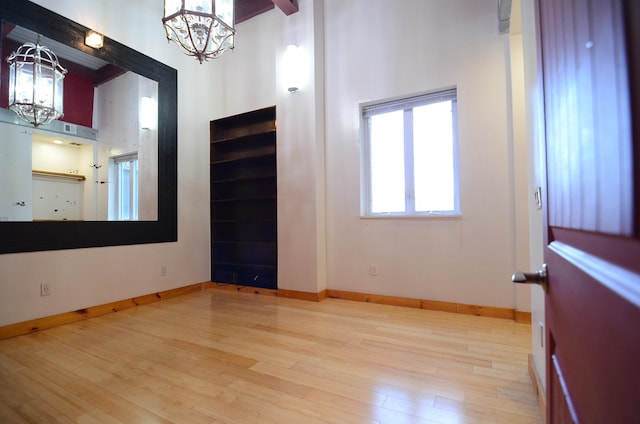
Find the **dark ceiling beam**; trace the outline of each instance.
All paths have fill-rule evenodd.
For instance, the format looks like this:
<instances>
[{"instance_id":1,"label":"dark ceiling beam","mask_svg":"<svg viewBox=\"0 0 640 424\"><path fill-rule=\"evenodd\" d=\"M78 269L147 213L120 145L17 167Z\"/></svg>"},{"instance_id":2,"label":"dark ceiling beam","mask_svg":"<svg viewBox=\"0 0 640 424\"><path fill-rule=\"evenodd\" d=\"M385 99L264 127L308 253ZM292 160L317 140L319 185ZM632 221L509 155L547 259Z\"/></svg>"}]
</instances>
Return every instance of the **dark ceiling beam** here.
<instances>
[{"instance_id":1,"label":"dark ceiling beam","mask_svg":"<svg viewBox=\"0 0 640 424\"><path fill-rule=\"evenodd\" d=\"M16 25L8 22L4 22L2 25L2 39L4 40L9 33L16 27Z\"/></svg>"},{"instance_id":2,"label":"dark ceiling beam","mask_svg":"<svg viewBox=\"0 0 640 424\"><path fill-rule=\"evenodd\" d=\"M235 24L245 21L256 16L274 8L274 3L270 0L235 0Z\"/></svg>"},{"instance_id":3,"label":"dark ceiling beam","mask_svg":"<svg viewBox=\"0 0 640 424\"><path fill-rule=\"evenodd\" d=\"M298 5L296 0L270 0L288 16L299 11Z\"/></svg>"},{"instance_id":4,"label":"dark ceiling beam","mask_svg":"<svg viewBox=\"0 0 640 424\"><path fill-rule=\"evenodd\" d=\"M118 77L126 73L126 70L114 65L108 64L95 71L94 84L98 86Z\"/></svg>"}]
</instances>

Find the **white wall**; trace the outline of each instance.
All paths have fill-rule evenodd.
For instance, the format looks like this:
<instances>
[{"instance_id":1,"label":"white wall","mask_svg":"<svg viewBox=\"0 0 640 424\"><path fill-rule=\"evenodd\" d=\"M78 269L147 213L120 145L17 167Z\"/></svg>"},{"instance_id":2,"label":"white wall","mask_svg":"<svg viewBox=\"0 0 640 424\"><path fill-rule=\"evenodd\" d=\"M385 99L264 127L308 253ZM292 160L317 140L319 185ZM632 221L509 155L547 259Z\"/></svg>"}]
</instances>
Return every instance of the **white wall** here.
<instances>
[{"instance_id":1,"label":"white wall","mask_svg":"<svg viewBox=\"0 0 640 424\"><path fill-rule=\"evenodd\" d=\"M513 32L514 27L512 24L509 36L511 70L510 74L511 88L511 99L512 111L511 116L513 140L512 147L512 171L514 176L512 190L514 213L513 231L515 236L514 242L515 261L511 269L518 270L530 270L529 221L529 214L537 212L533 203L534 191L529 186L529 147L527 141L525 82L523 52L522 34ZM530 311L531 299L531 285L524 285L520 284L516 286L516 309Z\"/></svg>"},{"instance_id":2,"label":"white wall","mask_svg":"<svg viewBox=\"0 0 640 424\"><path fill-rule=\"evenodd\" d=\"M0 197L0 221L29 221L33 220L32 193L32 163L31 132L22 127L5 123L0 123L0 134L2 134L0 145Z\"/></svg>"},{"instance_id":3,"label":"white wall","mask_svg":"<svg viewBox=\"0 0 640 424\"><path fill-rule=\"evenodd\" d=\"M37 0L35 2L86 26L91 27L118 41L171 66L178 69L178 242L145 245L81 249L0 255L0 325L4 325L96 305L140 295L210 280L209 259L209 120L220 113L221 103L217 94L220 90L217 80L222 71L220 65L214 61L201 65L197 61L182 54L177 46L167 43L161 21L163 3L156 0L97 0L89 2L79 2L75 0ZM39 297L39 284L48 281L52 290L51 296ZM160 277L160 267L167 266L167 277Z\"/></svg>"},{"instance_id":4,"label":"white wall","mask_svg":"<svg viewBox=\"0 0 640 424\"><path fill-rule=\"evenodd\" d=\"M526 158L515 156L509 120L510 112L509 52L508 37L497 34L496 1L405 1L400 8L396 3L383 0L353 1L326 0L327 165L328 279L330 288L408 297L512 308L516 307L516 290L510 280L516 261L516 230L526 235L527 221L516 215L513 194L514 169L526 168ZM363 219L359 217L360 151L359 103L453 86L458 88L459 156L462 218L404 219ZM378 276L369 275L370 263L376 265Z\"/></svg>"},{"instance_id":5,"label":"white wall","mask_svg":"<svg viewBox=\"0 0 640 424\"><path fill-rule=\"evenodd\" d=\"M539 71L541 64L539 60L539 44L535 14L534 0L521 0L522 6L522 22L523 56L525 81L526 103L527 137L531 166L529 170L529 190L533 191L538 187L543 185L545 168L544 150L542 146L544 142L543 89ZM539 287L533 287L531 295L532 329L532 354L534 365L543 385L546 384L545 375L546 371L544 337L545 315L545 302L543 290ZM542 212L530 204L530 270L539 270L544 261L543 254L543 219Z\"/></svg>"}]
</instances>

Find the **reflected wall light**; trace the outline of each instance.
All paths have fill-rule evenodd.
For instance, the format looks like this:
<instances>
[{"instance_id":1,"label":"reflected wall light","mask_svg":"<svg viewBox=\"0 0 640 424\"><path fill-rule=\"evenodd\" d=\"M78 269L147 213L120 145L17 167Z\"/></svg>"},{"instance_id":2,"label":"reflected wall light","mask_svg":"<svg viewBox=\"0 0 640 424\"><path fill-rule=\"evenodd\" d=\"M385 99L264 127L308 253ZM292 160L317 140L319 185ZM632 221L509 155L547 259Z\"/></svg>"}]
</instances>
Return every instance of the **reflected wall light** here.
<instances>
[{"instance_id":1,"label":"reflected wall light","mask_svg":"<svg viewBox=\"0 0 640 424\"><path fill-rule=\"evenodd\" d=\"M140 116L139 116L141 128L147 130L156 128L157 112L157 108L156 103L154 99L150 97L142 97L140 104Z\"/></svg>"},{"instance_id":2,"label":"reflected wall light","mask_svg":"<svg viewBox=\"0 0 640 424\"><path fill-rule=\"evenodd\" d=\"M206 60L220 56L225 50L234 48L234 0L165 0L164 16L162 20L168 40L176 42L187 55L194 56L202 63Z\"/></svg>"},{"instance_id":3,"label":"reflected wall light","mask_svg":"<svg viewBox=\"0 0 640 424\"><path fill-rule=\"evenodd\" d=\"M85 39L85 44L90 47L97 49L103 48L104 38L102 34L98 32L93 30L89 30L86 34Z\"/></svg>"},{"instance_id":4,"label":"reflected wall light","mask_svg":"<svg viewBox=\"0 0 640 424\"><path fill-rule=\"evenodd\" d=\"M299 47L292 44L287 46L284 57L283 66L283 77L285 85L290 93L296 92L301 89L303 75L304 75L302 54Z\"/></svg>"},{"instance_id":5,"label":"reflected wall light","mask_svg":"<svg viewBox=\"0 0 640 424\"><path fill-rule=\"evenodd\" d=\"M40 36L35 44L27 42L21 46L6 59L10 65L9 80L9 109L13 111L22 119L35 127L47 124L63 116L63 80L67 71L59 64L57 56L48 48L40 45Z\"/></svg>"}]
</instances>

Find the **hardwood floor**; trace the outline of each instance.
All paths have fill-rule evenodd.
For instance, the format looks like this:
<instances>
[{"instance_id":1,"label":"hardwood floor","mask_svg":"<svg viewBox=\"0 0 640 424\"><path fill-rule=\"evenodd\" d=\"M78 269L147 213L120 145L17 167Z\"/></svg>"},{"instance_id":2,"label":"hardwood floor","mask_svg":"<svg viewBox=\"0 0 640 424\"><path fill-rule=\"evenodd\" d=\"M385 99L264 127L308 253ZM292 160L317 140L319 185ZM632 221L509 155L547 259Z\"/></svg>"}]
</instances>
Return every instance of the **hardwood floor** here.
<instances>
[{"instance_id":1,"label":"hardwood floor","mask_svg":"<svg viewBox=\"0 0 640 424\"><path fill-rule=\"evenodd\" d=\"M294 423L542 423L536 396L527 371L527 355L530 350L530 326L507 320L333 299L314 302L209 289L92 319L0 341L0 423L44 422L115 423Z\"/></svg>"}]
</instances>

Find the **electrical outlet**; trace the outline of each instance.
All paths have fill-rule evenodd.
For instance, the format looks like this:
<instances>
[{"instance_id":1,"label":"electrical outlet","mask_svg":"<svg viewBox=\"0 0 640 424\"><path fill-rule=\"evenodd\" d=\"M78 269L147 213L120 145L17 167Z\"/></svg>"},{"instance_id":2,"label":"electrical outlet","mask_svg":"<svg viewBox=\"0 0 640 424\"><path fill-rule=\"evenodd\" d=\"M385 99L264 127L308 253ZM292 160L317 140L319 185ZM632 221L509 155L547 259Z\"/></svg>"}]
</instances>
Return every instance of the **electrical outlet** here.
<instances>
[{"instance_id":1,"label":"electrical outlet","mask_svg":"<svg viewBox=\"0 0 640 424\"><path fill-rule=\"evenodd\" d=\"M51 288L49 284L47 283L41 283L40 288L41 292L41 296L49 296L51 293Z\"/></svg>"},{"instance_id":2,"label":"electrical outlet","mask_svg":"<svg viewBox=\"0 0 640 424\"><path fill-rule=\"evenodd\" d=\"M162 266L161 269L160 273L162 277L165 277L167 274L167 268L166 266Z\"/></svg>"}]
</instances>

